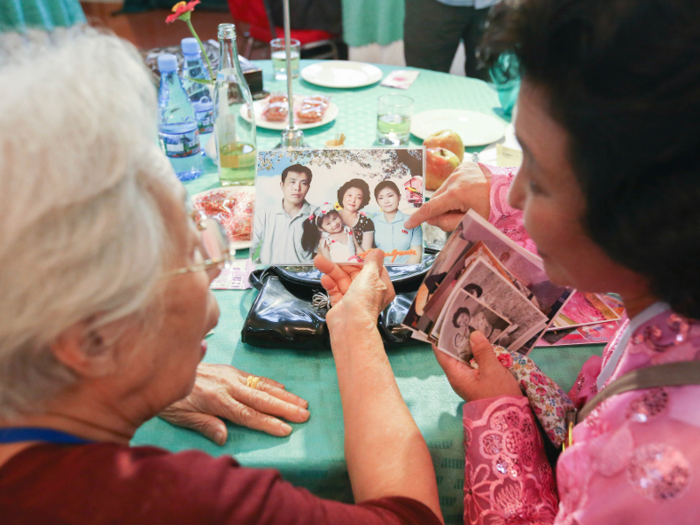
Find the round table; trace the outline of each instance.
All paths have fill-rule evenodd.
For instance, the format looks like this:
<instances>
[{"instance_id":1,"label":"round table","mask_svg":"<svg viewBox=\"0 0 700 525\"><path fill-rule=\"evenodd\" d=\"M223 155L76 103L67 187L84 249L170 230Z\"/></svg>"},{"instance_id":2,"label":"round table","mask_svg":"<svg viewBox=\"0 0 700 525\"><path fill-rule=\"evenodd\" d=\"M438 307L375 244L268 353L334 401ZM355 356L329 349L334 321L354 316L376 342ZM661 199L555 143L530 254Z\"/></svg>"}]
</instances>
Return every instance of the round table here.
<instances>
[{"instance_id":1,"label":"round table","mask_svg":"<svg viewBox=\"0 0 700 525\"><path fill-rule=\"evenodd\" d=\"M264 375L284 383L288 390L308 400L311 418L304 424L292 424L293 432L288 438L278 438L230 424L228 442L221 448L195 432L174 426L158 418L149 421L135 435L132 445L156 445L172 451L199 449L214 455L231 454L245 466L278 469L286 479L322 497L351 502L352 494L344 458L342 412L334 362L331 353L257 348L242 344L240 334L244 320L257 292L253 289L244 291L215 291L221 310L219 324L210 338L205 362L230 364L251 374ZM389 351L389 358L402 394L430 449L436 472L442 510L446 523L462 523L464 471L462 416L462 400L452 391L429 346L418 343ZM482 81L422 70L420 76L406 92L376 85L350 90L338 90L314 86L300 79L294 81L295 94L329 94L340 111L335 122L304 132L309 145L318 148L341 131L347 135L346 146L352 148L370 147L375 143L376 99L380 94L400 92L415 98L415 112L440 108L470 109L500 118L498 98L492 87ZM601 355L602 345L561 348L537 348L531 355L549 376L566 389L570 387L584 361L593 353ZM186 184L188 191L194 193L219 186L216 167L207 159L204 176ZM271 149L279 142L280 132L258 128L258 150ZM286 83L273 81L270 61L260 61L266 90L283 91ZM385 74L395 68L379 65ZM420 145L421 141L412 136L411 144ZM248 257L247 249L237 256ZM302 60L302 67L311 63Z\"/></svg>"}]
</instances>

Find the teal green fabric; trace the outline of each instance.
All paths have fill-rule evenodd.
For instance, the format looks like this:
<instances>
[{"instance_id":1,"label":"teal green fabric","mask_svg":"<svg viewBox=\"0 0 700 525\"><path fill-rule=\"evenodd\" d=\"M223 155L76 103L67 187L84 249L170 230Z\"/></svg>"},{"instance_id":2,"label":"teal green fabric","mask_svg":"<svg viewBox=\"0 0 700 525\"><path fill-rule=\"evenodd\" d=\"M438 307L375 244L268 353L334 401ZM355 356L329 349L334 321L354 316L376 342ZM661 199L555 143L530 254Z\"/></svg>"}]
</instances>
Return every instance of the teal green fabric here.
<instances>
[{"instance_id":1,"label":"teal green fabric","mask_svg":"<svg viewBox=\"0 0 700 525\"><path fill-rule=\"evenodd\" d=\"M491 68L490 74L496 88L503 112L504 116L510 118L519 94L520 85L519 62L515 56L511 54L503 54L499 58L495 66Z\"/></svg>"},{"instance_id":2,"label":"teal green fabric","mask_svg":"<svg viewBox=\"0 0 700 525\"><path fill-rule=\"evenodd\" d=\"M58 27L69 27L75 24L86 22L85 16L78 0L0 0L0 32L13 31L23 33L32 28L51 31Z\"/></svg>"},{"instance_id":3,"label":"teal green fabric","mask_svg":"<svg viewBox=\"0 0 700 525\"><path fill-rule=\"evenodd\" d=\"M350 47L358 47L376 43L384 45L403 39L403 26L405 9L404 0L342 0L343 20L343 39Z\"/></svg>"},{"instance_id":4,"label":"teal green fabric","mask_svg":"<svg viewBox=\"0 0 700 525\"><path fill-rule=\"evenodd\" d=\"M344 458L342 411L334 362L330 352L318 352L255 348L242 343L240 335L244 320L257 292L248 291L215 291L221 310L219 323L209 341L205 362L230 364L248 373L270 377L285 384L287 389L308 400L311 417L306 424L291 424L294 430L288 438L277 438L230 424L228 442L220 448L196 432L176 427L158 418L148 421L135 435L132 445L156 445L172 451L199 449L216 456L230 453L245 466L278 469L286 479L323 497L351 503L352 494ZM462 419L462 401L451 389L429 346L423 343L387 351L401 392L429 447L437 476L442 510L446 523L462 523L463 504L464 462ZM348 148L372 147L375 139L376 99L381 94L394 91L379 86L343 91L315 87L300 80L294 80L295 92L306 94L319 93L329 94L341 110L336 122L306 133L307 142L314 147L319 147L338 132L346 132ZM422 70L417 80L406 93L415 99L417 111L444 108L472 109L496 116L497 95L485 82ZM600 354L602 346L588 347L535 349L532 355L545 372L567 390L571 386L581 365L593 353ZM206 160L206 175L185 185L191 194L219 186L215 166ZM258 145L260 149L274 148L281 133L258 128ZM270 63L262 60L266 90L282 90L285 83L272 81ZM393 67L378 66L387 74ZM236 256L247 257L249 251L245 250ZM310 62L302 60L302 67Z\"/></svg>"}]
</instances>

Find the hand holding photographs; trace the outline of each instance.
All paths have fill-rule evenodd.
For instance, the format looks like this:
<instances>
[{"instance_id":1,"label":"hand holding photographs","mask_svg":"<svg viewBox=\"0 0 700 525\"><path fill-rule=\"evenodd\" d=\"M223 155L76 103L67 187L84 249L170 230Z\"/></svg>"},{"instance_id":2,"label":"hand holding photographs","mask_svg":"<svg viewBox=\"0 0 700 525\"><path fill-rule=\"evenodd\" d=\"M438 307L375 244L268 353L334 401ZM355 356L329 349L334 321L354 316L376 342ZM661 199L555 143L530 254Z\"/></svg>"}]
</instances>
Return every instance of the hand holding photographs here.
<instances>
[{"instance_id":1,"label":"hand holding photographs","mask_svg":"<svg viewBox=\"0 0 700 525\"><path fill-rule=\"evenodd\" d=\"M527 354L564 305L570 294L570 290L552 284L547 278L542 266L541 260L512 241L474 212L470 210L448 240L420 288L403 324L414 332L414 338L435 343L440 350L466 362L470 359L469 334L477 329L493 343L521 353Z\"/></svg>"}]
</instances>

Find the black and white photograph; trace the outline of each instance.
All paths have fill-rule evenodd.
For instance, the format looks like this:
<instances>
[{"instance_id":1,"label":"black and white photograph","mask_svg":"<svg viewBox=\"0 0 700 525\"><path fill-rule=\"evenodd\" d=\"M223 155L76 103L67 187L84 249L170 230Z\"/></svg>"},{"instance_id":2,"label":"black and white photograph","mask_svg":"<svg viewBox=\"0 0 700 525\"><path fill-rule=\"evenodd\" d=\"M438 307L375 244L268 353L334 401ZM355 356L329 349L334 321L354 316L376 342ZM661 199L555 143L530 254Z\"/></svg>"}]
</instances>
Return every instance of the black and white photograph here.
<instances>
[{"instance_id":1,"label":"black and white photograph","mask_svg":"<svg viewBox=\"0 0 700 525\"><path fill-rule=\"evenodd\" d=\"M423 257L422 227L406 229L404 225L408 217L423 204L424 155L422 148L383 148L379 149L272 150L259 152L256 181L256 203L251 254L255 262L265 264L311 264L315 255L320 254L337 263L362 263L364 253L376 247L384 252L386 265L419 264Z\"/></svg>"},{"instance_id":2,"label":"black and white photograph","mask_svg":"<svg viewBox=\"0 0 700 525\"><path fill-rule=\"evenodd\" d=\"M495 343L509 349L515 349L526 342L532 335L546 326L548 320L546 316L525 297L507 280L500 274L484 259L479 257L463 274L456 286L473 295L510 320L511 325L508 331L503 333Z\"/></svg>"},{"instance_id":3,"label":"black and white photograph","mask_svg":"<svg viewBox=\"0 0 700 525\"><path fill-rule=\"evenodd\" d=\"M473 356L470 346L470 334L474 331L479 331L484 334L491 343L495 343L502 333L506 332L511 325L510 321L493 310L486 304L464 290L460 290L455 293L452 301L446 306L440 329L440 333L437 345L438 349L464 362L468 362Z\"/></svg>"}]
</instances>

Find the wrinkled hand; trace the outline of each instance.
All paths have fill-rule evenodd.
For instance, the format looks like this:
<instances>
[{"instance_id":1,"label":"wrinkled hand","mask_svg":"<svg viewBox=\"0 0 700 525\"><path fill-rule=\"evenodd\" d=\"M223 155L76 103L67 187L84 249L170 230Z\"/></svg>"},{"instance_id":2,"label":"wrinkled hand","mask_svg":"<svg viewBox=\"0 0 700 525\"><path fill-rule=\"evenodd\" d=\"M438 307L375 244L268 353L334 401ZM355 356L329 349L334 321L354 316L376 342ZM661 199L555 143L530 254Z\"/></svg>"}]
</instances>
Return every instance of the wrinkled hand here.
<instances>
[{"instance_id":1,"label":"wrinkled hand","mask_svg":"<svg viewBox=\"0 0 700 525\"><path fill-rule=\"evenodd\" d=\"M469 209L473 209L483 217L488 220L490 208L491 173L486 169L473 162L465 162L458 166L455 170L436 191L432 197L405 222L405 229L411 229L424 222L438 227L447 232L453 231Z\"/></svg>"},{"instance_id":2,"label":"wrinkled hand","mask_svg":"<svg viewBox=\"0 0 700 525\"><path fill-rule=\"evenodd\" d=\"M395 297L395 292L388 273L383 265L383 252L375 249L368 252L363 265L339 265L321 256L317 256L314 260L314 265L324 274L321 278L321 283L330 296L332 307L326 317L328 323L333 323L335 319L343 319L347 321L351 321L359 318L376 323L379 313L391 303Z\"/></svg>"},{"instance_id":3,"label":"wrinkled hand","mask_svg":"<svg viewBox=\"0 0 700 525\"><path fill-rule=\"evenodd\" d=\"M503 366L496 356L491 344L481 332L475 331L470 336L470 346L479 369L473 369L466 364L444 353L433 346L437 361L443 369L452 388L464 401L473 401L506 395L513 396L523 396L518 382L508 369Z\"/></svg>"},{"instance_id":4,"label":"wrinkled hand","mask_svg":"<svg viewBox=\"0 0 700 525\"><path fill-rule=\"evenodd\" d=\"M196 381L192 391L188 396L165 409L159 416L174 424L193 429L200 432L220 446L226 442L228 432L225 423L219 418L224 418L236 424L277 436L285 436L291 433L292 427L278 418L279 416L297 424L309 419L308 402L285 390L283 385L262 376L255 389L245 385L249 374L228 365L223 365L200 363L197 369Z\"/></svg>"}]
</instances>

